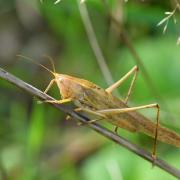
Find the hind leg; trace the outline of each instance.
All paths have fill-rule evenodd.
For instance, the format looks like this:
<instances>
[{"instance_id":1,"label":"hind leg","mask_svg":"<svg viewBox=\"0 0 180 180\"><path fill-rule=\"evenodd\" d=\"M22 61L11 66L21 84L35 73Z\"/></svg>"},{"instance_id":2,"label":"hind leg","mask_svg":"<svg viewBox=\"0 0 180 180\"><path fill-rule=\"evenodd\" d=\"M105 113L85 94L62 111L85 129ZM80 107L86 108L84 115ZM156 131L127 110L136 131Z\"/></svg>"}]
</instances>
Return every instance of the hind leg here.
<instances>
[{"instance_id":1,"label":"hind leg","mask_svg":"<svg viewBox=\"0 0 180 180\"><path fill-rule=\"evenodd\" d=\"M107 114L111 115L116 114L129 112L138 110L148 108L156 108L157 110L156 121L156 125L154 137L154 142L152 152L152 157L155 162L156 156L157 142L158 134L159 120L160 112L160 108L158 104L150 104L148 105L141 106L129 108L115 109L108 109L100 110L96 111L96 112L104 114L105 115L109 115ZM148 121L147 124L148 126ZM143 132L143 129L142 130Z\"/></svg>"}]
</instances>

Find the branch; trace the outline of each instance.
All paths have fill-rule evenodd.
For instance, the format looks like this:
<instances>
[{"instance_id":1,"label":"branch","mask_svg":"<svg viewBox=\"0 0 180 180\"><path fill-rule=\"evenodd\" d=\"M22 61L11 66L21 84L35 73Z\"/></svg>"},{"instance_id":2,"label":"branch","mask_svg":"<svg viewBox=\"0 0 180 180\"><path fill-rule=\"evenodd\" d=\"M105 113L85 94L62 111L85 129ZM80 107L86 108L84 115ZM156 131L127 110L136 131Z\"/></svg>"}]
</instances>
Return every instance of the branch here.
<instances>
[{"instance_id":1,"label":"branch","mask_svg":"<svg viewBox=\"0 0 180 180\"><path fill-rule=\"evenodd\" d=\"M94 130L100 134L115 142L120 145L124 147L130 151L145 159L150 162L154 161L153 160L151 154L143 149L134 144L131 143L127 140L121 137L107 129L96 123L88 124L87 125L88 118L84 116L83 116L79 113L74 112L72 109L64 105L54 104L50 104L62 111L69 114L71 116L75 119L85 124L90 128ZM43 93L43 92L29 84L23 81L9 73L1 68L0 69L0 77L5 80L6 80L16 86L34 96L42 100L54 100L53 98L48 95ZM155 165L172 175L178 178L180 178L180 172L177 168L173 167L166 162L162 160L158 157L154 163L154 165Z\"/></svg>"}]
</instances>

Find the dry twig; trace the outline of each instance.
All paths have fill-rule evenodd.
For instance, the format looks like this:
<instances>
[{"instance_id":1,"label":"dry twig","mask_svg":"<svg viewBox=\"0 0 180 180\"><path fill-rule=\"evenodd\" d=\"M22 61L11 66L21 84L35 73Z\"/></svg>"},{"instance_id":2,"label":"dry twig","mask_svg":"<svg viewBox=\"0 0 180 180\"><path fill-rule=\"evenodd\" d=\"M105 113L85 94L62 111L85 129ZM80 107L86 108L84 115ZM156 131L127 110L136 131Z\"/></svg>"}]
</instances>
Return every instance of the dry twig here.
<instances>
[{"instance_id":1,"label":"dry twig","mask_svg":"<svg viewBox=\"0 0 180 180\"><path fill-rule=\"evenodd\" d=\"M87 34L91 47L98 63L100 69L108 85L110 85L114 83L111 73L106 63L106 61L103 55L99 45L93 28L86 5L86 3L80 3L79 0L77 0L78 5L81 17Z\"/></svg>"},{"instance_id":2,"label":"dry twig","mask_svg":"<svg viewBox=\"0 0 180 180\"><path fill-rule=\"evenodd\" d=\"M88 127L92 129L111 140L124 147L134 153L150 162L152 162L152 158L151 153L148 152L134 144L131 143L125 139L115 134L109 130L96 123L91 123L93 124L87 124ZM23 81L9 73L1 68L0 69L0 77L5 80L15 85L21 89L38 98L42 100L54 100L53 98L48 95L43 93L43 92L29 84ZM63 112L67 113L75 119L81 122L86 124L89 119L88 118L83 116L79 113L74 112L73 110L68 107L64 105L55 104L51 104L60 110L65 111ZM159 158L157 158L156 162L155 160L155 165L172 175L178 178L180 178L180 170L179 170L174 167L173 167L164 161Z\"/></svg>"}]
</instances>

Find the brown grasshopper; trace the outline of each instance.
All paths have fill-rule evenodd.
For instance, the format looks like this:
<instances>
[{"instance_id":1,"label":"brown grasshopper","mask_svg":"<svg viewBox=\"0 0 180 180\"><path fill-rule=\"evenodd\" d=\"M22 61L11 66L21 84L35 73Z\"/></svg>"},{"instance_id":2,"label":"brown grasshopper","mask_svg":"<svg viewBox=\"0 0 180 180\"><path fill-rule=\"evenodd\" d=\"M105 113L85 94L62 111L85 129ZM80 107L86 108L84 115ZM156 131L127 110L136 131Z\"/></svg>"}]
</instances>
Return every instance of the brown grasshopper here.
<instances>
[{"instance_id":1,"label":"brown grasshopper","mask_svg":"<svg viewBox=\"0 0 180 180\"><path fill-rule=\"evenodd\" d=\"M82 79L63 74L56 73L53 61L50 59L53 67L53 71L40 64L33 61L36 64L42 67L51 73L55 78L51 80L44 93L47 93L53 84L56 83L59 89L62 99L60 100L48 100L44 102L63 104L69 102L73 102L78 108L74 111L82 111L95 116L99 117L92 120L88 121L88 123L92 123L101 120L106 120L116 126L115 130L117 133L117 128L123 128L131 132L141 132L145 134L154 138L154 143L153 147L152 156L155 160L156 156L156 152L157 140L161 141L165 143L180 147L180 135L164 127L160 126L159 121L160 108L157 103L134 107L128 107L127 102L131 94L134 83L136 79L138 70L137 66L134 67L118 81L106 89L105 90L93 83L89 81ZM126 79L132 75L133 73L134 75L130 85L125 101L120 100L112 94L112 91L121 85ZM144 109L146 108L157 108L156 124L136 111L137 110ZM24 57L28 60L32 61L30 58ZM24 56L19 55L23 58Z\"/></svg>"}]
</instances>

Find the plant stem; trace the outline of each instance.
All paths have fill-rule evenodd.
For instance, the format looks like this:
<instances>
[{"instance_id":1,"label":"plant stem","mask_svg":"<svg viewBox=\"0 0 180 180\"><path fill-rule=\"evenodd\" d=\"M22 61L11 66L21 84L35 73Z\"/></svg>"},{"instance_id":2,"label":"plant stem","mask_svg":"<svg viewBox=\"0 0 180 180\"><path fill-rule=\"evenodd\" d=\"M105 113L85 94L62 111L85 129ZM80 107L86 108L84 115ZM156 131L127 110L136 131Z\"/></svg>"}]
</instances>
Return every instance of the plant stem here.
<instances>
[{"instance_id":1,"label":"plant stem","mask_svg":"<svg viewBox=\"0 0 180 180\"><path fill-rule=\"evenodd\" d=\"M96 123L93 123L89 124L86 122L90 120L89 119L81 114L74 111L70 108L66 106L58 104L50 104L52 105L60 110L61 110L66 113L73 117L73 119L74 119L81 122L82 123L87 124L88 127L92 129L111 140L124 147L130 151L143 158L152 163L153 159L150 153L134 144L112 132L109 130ZM53 98L48 95L43 93L43 92L29 84L25 82L11 74L4 70L5 69L0 68L0 78L1 78L7 81L34 96L42 100L54 100L54 98ZM180 172L177 168L173 167L166 162L162 160L158 157L154 163L154 165L155 165L172 175L178 178L180 178Z\"/></svg>"}]
</instances>

